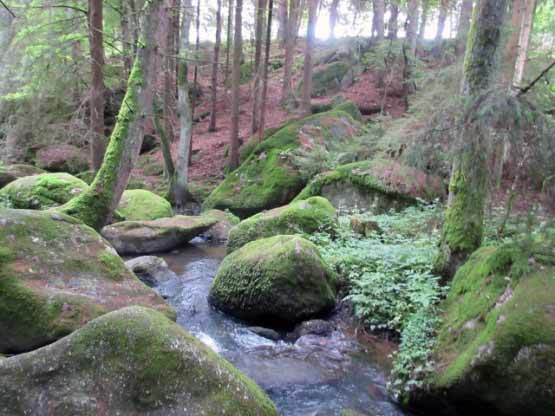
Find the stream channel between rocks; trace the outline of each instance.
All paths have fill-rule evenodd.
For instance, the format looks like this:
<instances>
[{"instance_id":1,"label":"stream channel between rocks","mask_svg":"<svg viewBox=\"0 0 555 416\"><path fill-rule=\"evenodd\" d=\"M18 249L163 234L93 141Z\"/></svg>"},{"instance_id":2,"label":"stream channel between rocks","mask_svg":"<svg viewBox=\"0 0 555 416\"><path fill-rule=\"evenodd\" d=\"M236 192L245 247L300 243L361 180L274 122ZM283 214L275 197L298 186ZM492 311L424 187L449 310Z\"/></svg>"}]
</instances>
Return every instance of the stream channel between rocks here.
<instances>
[{"instance_id":1,"label":"stream channel between rocks","mask_svg":"<svg viewBox=\"0 0 555 416\"><path fill-rule=\"evenodd\" d=\"M354 333L346 326L337 321L331 336L304 335L295 342L275 341L259 336L250 330L248 325L218 311L208 304L207 297L211 283L226 252L226 246L208 244L196 238L192 243L174 252L162 255L174 273L156 288L176 310L178 323L253 379L265 390L283 416L338 416L343 409L352 409L369 416L409 416L389 400L385 391L384 348L375 348L359 343Z\"/></svg>"}]
</instances>

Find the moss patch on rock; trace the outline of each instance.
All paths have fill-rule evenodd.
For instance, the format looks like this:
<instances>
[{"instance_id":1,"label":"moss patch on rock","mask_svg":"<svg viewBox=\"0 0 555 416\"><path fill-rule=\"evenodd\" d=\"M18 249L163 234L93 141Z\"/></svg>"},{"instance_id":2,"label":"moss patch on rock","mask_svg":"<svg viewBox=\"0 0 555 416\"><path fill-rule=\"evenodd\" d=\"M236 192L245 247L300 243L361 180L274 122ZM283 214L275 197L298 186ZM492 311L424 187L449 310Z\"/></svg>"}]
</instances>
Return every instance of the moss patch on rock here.
<instances>
[{"instance_id":1,"label":"moss patch on rock","mask_svg":"<svg viewBox=\"0 0 555 416\"><path fill-rule=\"evenodd\" d=\"M242 218L264 210L281 206L289 203L306 184L302 176L293 165L289 159L288 151L302 146L308 148L317 143L325 143L329 141L345 141L360 134L363 130L362 126L348 114L342 111L333 110L328 112L316 114L300 120L291 122L258 145L244 163L236 170L230 173L226 178L210 195L204 203L204 209L216 208L223 210L228 209Z\"/></svg>"},{"instance_id":2,"label":"moss patch on rock","mask_svg":"<svg viewBox=\"0 0 555 416\"><path fill-rule=\"evenodd\" d=\"M337 224L335 208L325 198L319 197L311 197L311 198L294 202L288 205L257 214L241 222L230 230L228 246L228 252L231 252L241 247L250 241L282 234L310 234L319 231L331 231Z\"/></svg>"},{"instance_id":3,"label":"moss patch on rock","mask_svg":"<svg viewBox=\"0 0 555 416\"><path fill-rule=\"evenodd\" d=\"M155 220L161 218L169 217L173 216L173 211L170 203L163 198L149 191L137 189L138 190L127 190L123 192L118 208L119 213L124 216L126 220L136 221L149 220Z\"/></svg>"},{"instance_id":4,"label":"moss patch on rock","mask_svg":"<svg viewBox=\"0 0 555 416\"><path fill-rule=\"evenodd\" d=\"M335 304L335 276L322 259L316 246L300 236L288 235L280 235L250 242L226 257L220 267L209 293L209 301L217 307L238 318L262 324L273 324L290 325L330 311Z\"/></svg>"},{"instance_id":5,"label":"moss patch on rock","mask_svg":"<svg viewBox=\"0 0 555 416\"><path fill-rule=\"evenodd\" d=\"M331 94L339 91L344 81L352 71L352 64L342 61L337 61L331 63L319 66L314 69L312 77L312 97L319 97ZM303 85L303 81L301 80L298 85L298 91L302 91Z\"/></svg>"},{"instance_id":6,"label":"moss patch on rock","mask_svg":"<svg viewBox=\"0 0 555 416\"><path fill-rule=\"evenodd\" d=\"M130 307L106 314L59 341L42 349L0 361L0 414L22 414L22 408L35 414L43 401L49 402L49 412L60 416L112 414L155 415L211 415L278 416L275 406L254 382L179 326L154 310L140 307Z\"/></svg>"},{"instance_id":7,"label":"moss patch on rock","mask_svg":"<svg viewBox=\"0 0 555 416\"><path fill-rule=\"evenodd\" d=\"M429 201L444 198L446 194L446 189L441 179L427 174L414 168L402 165L395 161L386 159L373 159L340 166L336 170L320 174L303 189L294 200L300 200L319 195L328 198L337 209L344 211L370 211L377 214L393 209L399 210L416 203L418 199Z\"/></svg>"},{"instance_id":8,"label":"moss patch on rock","mask_svg":"<svg viewBox=\"0 0 555 416\"><path fill-rule=\"evenodd\" d=\"M90 320L111 310L134 304L144 305L159 309L171 317L175 317L175 313L158 294L141 283L125 266L123 261L95 231L71 217L47 211L39 211L0 209L0 352L21 352L42 346L68 334Z\"/></svg>"},{"instance_id":9,"label":"moss patch on rock","mask_svg":"<svg viewBox=\"0 0 555 416\"><path fill-rule=\"evenodd\" d=\"M521 415L527 413L541 416L555 414L555 287L555 249L551 246L535 244L525 248L520 244L508 244L498 247L484 247L476 251L456 274L449 294L442 306L444 313L433 358L436 363L436 373L428 382L427 389L416 394L413 401L415 405L431 407L431 403L447 401L468 411L490 411L494 414L511 415Z\"/></svg>"},{"instance_id":10,"label":"moss patch on rock","mask_svg":"<svg viewBox=\"0 0 555 416\"><path fill-rule=\"evenodd\" d=\"M46 209L59 206L85 191L89 187L85 182L67 173L46 173L44 174L35 175L20 178L10 183L0 190L0 198L7 200L12 208L25 209Z\"/></svg>"}]
</instances>

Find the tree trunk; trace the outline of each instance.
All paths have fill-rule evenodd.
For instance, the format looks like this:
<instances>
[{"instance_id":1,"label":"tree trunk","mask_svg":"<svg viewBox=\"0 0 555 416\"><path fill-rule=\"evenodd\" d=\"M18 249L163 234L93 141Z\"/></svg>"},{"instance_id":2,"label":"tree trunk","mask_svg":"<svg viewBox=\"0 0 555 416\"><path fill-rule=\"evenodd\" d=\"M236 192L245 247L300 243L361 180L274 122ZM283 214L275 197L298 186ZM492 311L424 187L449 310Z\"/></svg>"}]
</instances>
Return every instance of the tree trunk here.
<instances>
[{"instance_id":1,"label":"tree trunk","mask_svg":"<svg viewBox=\"0 0 555 416\"><path fill-rule=\"evenodd\" d=\"M232 35L233 17L233 0L228 0L228 7L227 26L226 31L227 29L226 40L226 53L225 74L224 85L228 88L229 82L229 78L230 70L229 72L230 64L230 49L232 44L232 40L231 33ZM227 88L226 90L227 93Z\"/></svg>"},{"instance_id":2,"label":"tree trunk","mask_svg":"<svg viewBox=\"0 0 555 416\"><path fill-rule=\"evenodd\" d=\"M91 84L90 109L90 121L91 139L90 143L91 159L91 167L95 172L100 168L106 148L106 141L104 131L104 91L105 91L103 74L104 60L103 33L103 4L102 0L89 0L89 29L92 79Z\"/></svg>"},{"instance_id":3,"label":"tree trunk","mask_svg":"<svg viewBox=\"0 0 555 416\"><path fill-rule=\"evenodd\" d=\"M507 0L480 0L474 15L465 57L463 88L463 92L473 103L465 114L461 140L462 147L455 156L449 188L449 198L440 245L440 252L435 263L435 270L446 279L450 279L468 256L481 245L483 233L484 211L487 193L488 159L487 128L483 126L480 104L484 93L492 86L497 69L497 61L496 56L499 48Z\"/></svg>"},{"instance_id":4,"label":"tree trunk","mask_svg":"<svg viewBox=\"0 0 555 416\"><path fill-rule=\"evenodd\" d=\"M393 40L397 40L398 24L399 6L396 0L390 0L390 14L388 26L388 39Z\"/></svg>"},{"instance_id":5,"label":"tree trunk","mask_svg":"<svg viewBox=\"0 0 555 416\"><path fill-rule=\"evenodd\" d=\"M533 23L536 1L534 0L524 0L524 7L521 22L520 32L518 42L518 52L516 60L514 73L512 81L512 88L515 90L519 90L522 81L527 60L527 55Z\"/></svg>"},{"instance_id":6,"label":"tree trunk","mask_svg":"<svg viewBox=\"0 0 555 416\"><path fill-rule=\"evenodd\" d=\"M211 114L208 131L212 132L216 131L216 114L217 92L218 77L219 55L221 43L221 28L222 24L221 20L221 10L222 0L217 0L216 27L216 39L214 48L214 52L212 68L212 75L211 84L212 88L211 93Z\"/></svg>"},{"instance_id":7,"label":"tree trunk","mask_svg":"<svg viewBox=\"0 0 555 416\"><path fill-rule=\"evenodd\" d=\"M418 25L418 0L408 0L407 16L407 20L405 24L406 34L406 42L408 49L410 53L410 59L414 59L416 52L416 48Z\"/></svg>"},{"instance_id":8,"label":"tree trunk","mask_svg":"<svg viewBox=\"0 0 555 416\"><path fill-rule=\"evenodd\" d=\"M265 21L266 0L258 0L256 14L255 48L254 73L253 103L251 132L254 134L257 130L259 126L259 121L260 89L260 82L263 75L261 62L263 41Z\"/></svg>"},{"instance_id":9,"label":"tree trunk","mask_svg":"<svg viewBox=\"0 0 555 416\"><path fill-rule=\"evenodd\" d=\"M313 54L315 37L316 15L318 4L317 0L309 0L308 13L307 34L304 58L303 80L302 103L301 110L304 115L311 115L311 103L312 83L313 61Z\"/></svg>"},{"instance_id":10,"label":"tree trunk","mask_svg":"<svg viewBox=\"0 0 555 416\"><path fill-rule=\"evenodd\" d=\"M163 22L161 26L165 31L164 48L163 54L164 56L164 69L163 73L164 91L163 95L164 103L163 111L164 117L164 131L168 138L173 138L173 131L172 116L175 105L175 100L174 89L175 81L174 77L175 71L175 58L176 54L174 42L175 37L174 33L172 0L165 0L164 12L162 16Z\"/></svg>"},{"instance_id":11,"label":"tree trunk","mask_svg":"<svg viewBox=\"0 0 555 416\"><path fill-rule=\"evenodd\" d=\"M286 106L291 105L294 100L292 85L292 73L296 35L295 31L296 27L297 15L299 11L299 0L290 0L288 15L286 37L284 71L281 100L282 105Z\"/></svg>"},{"instance_id":12,"label":"tree trunk","mask_svg":"<svg viewBox=\"0 0 555 416\"><path fill-rule=\"evenodd\" d=\"M151 41L156 38L162 0L152 0L146 3L143 21L141 27L141 44L128 81L127 90L118 115L116 125L111 135L109 143L102 165L91 185L87 190L58 209L81 220L86 224L96 229L100 229L110 220L128 183L130 172L139 154L143 138L146 121L152 112L153 88L154 83L160 71L160 61L156 45Z\"/></svg>"},{"instance_id":13,"label":"tree trunk","mask_svg":"<svg viewBox=\"0 0 555 416\"><path fill-rule=\"evenodd\" d=\"M129 9L128 2L124 0L121 0L120 5L121 11L120 22L121 26L122 46L122 57L125 73L125 77L128 78L130 73L132 64L131 43L132 43L130 30L129 19L130 12Z\"/></svg>"},{"instance_id":14,"label":"tree trunk","mask_svg":"<svg viewBox=\"0 0 555 416\"><path fill-rule=\"evenodd\" d=\"M286 43L287 33L288 11L288 0L278 0L278 11L277 15L278 21L278 40L281 46L284 46Z\"/></svg>"},{"instance_id":15,"label":"tree trunk","mask_svg":"<svg viewBox=\"0 0 555 416\"><path fill-rule=\"evenodd\" d=\"M239 121L240 99L240 72L242 48L242 14L243 0L236 0L235 19L235 28L232 71L232 101L231 105L232 109L231 120L230 143L230 150L229 167L232 169L236 169L239 164Z\"/></svg>"},{"instance_id":16,"label":"tree trunk","mask_svg":"<svg viewBox=\"0 0 555 416\"><path fill-rule=\"evenodd\" d=\"M384 40L384 26L385 4L385 0L373 0L373 12L374 18L373 33L375 33L376 39L380 42Z\"/></svg>"},{"instance_id":17,"label":"tree trunk","mask_svg":"<svg viewBox=\"0 0 555 416\"><path fill-rule=\"evenodd\" d=\"M338 12L339 0L332 0L330 7L329 22L329 38L331 39L335 39L335 30L338 18Z\"/></svg>"},{"instance_id":18,"label":"tree trunk","mask_svg":"<svg viewBox=\"0 0 555 416\"><path fill-rule=\"evenodd\" d=\"M449 0L440 0L439 9L438 21L436 33L435 37L435 41L438 42L442 40L446 21L449 9Z\"/></svg>"},{"instance_id":19,"label":"tree trunk","mask_svg":"<svg viewBox=\"0 0 555 416\"><path fill-rule=\"evenodd\" d=\"M261 102L260 122L259 131L259 141L262 141L264 135L265 123L265 119L267 100L268 73L271 45L272 22L273 6L273 0L269 0L266 38L265 41L265 54L263 68L263 84Z\"/></svg>"},{"instance_id":20,"label":"tree trunk","mask_svg":"<svg viewBox=\"0 0 555 416\"><path fill-rule=\"evenodd\" d=\"M461 5L461 9L459 18L459 22L457 32L457 40L456 51L457 55L462 55L464 52L469 30L472 13L473 5L473 0L463 0Z\"/></svg>"},{"instance_id":21,"label":"tree trunk","mask_svg":"<svg viewBox=\"0 0 555 416\"><path fill-rule=\"evenodd\" d=\"M418 32L418 38L419 40L423 40L425 36L425 32L428 18L430 9L430 0L422 0L422 14L420 22L420 24Z\"/></svg>"},{"instance_id":22,"label":"tree trunk","mask_svg":"<svg viewBox=\"0 0 555 416\"><path fill-rule=\"evenodd\" d=\"M194 14L192 8L192 4L191 0L185 0L184 5L184 11L182 19L179 48L180 52L179 58L178 87L179 140L177 145L176 154L176 163L174 175L170 181L170 199L179 211L183 209L189 197L188 186L188 178L192 133L192 108L189 95L188 72L188 59L190 26Z\"/></svg>"}]
</instances>

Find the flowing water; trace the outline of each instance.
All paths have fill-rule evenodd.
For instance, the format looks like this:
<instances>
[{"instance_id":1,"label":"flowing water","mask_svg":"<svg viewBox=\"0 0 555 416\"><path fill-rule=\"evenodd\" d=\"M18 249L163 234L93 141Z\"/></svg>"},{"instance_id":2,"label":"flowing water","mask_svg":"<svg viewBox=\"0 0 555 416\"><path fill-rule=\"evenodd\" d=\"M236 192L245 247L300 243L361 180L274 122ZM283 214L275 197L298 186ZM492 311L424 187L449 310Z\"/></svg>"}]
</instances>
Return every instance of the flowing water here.
<instances>
[{"instance_id":1,"label":"flowing water","mask_svg":"<svg viewBox=\"0 0 555 416\"><path fill-rule=\"evenodd\" d=\"M338 416L343 409L353 409L370 416L400 416L409 414L401 410L388 400L386 395L384 374L377 355L366 352L367 346L361 345L351 333L340 325L329 337L306 335L295 342L273 341L259 336L249 330L247 324L238 321L212 308L206 301L211 282L225 253L225 247L206 244L200 241L171 254L162 255L176 274L156 288L178 312L177 322L252 378L264 389L284 416Z\"/></svg>"}]
</instances>

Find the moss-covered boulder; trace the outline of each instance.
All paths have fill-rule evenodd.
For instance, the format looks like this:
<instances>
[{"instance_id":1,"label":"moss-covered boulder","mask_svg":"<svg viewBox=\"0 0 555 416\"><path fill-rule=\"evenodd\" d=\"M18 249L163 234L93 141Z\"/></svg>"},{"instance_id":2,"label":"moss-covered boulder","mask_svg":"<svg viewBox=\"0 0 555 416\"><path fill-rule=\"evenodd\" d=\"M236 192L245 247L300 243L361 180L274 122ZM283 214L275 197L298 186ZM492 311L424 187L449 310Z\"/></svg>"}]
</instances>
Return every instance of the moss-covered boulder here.
<instances>
[{"instance_id":1,"label":"moss-covered boulder","mask_svg":"<svg viewBox=\"0 0 555 416\"><path fill-rule=\"evenodd\" d=\"M46 173L37 175L22 177L10 183L0 190L0 199L6 200L12 208L25 209L46 209L62 205L81 193L88 188L88 185L83 181L67 173Z\"/></svg>"},{"instance_id":2,"label":"moss-covered boulder","mask_svg":"<svg viewBox=\"0 0 555 416\"><path fill-rule=\"evenodd\" d=\"M312 77L312 97L319 97L332 94L338 92L343 87L351 85L353 80L353 66L349 62L341 61L338 61L327 64L318 66L314 69ZM302 91L303 85L302 78L298 85L298 91Z\"/></svg>"},{"instance_id":3,"label":"moss-covered boulder","mask_svg":"<svg viewBox=\"0 0 555 416\"><path fill-rule=\"evenodd\" d=\"M436 369L423 389L416 392L412 398L413 405L434 410L433 414L452 414L449 410L458 408L461 414L490 414L512 416L527 414L538 416L555 415L555 246L551 245L534 245L530 248L519 244L508 244L500 247L484 247L475 252L455 276L449 294L442 306L444 313L432 359L436 364ZM450 409L442 408L446 403Z\"/></svg>"},{"instance_id":4,"label":"moss-covered boulder","mask_svg":"<svg viewBox=\"0 0 555 416\"><path fill-rule=\"evenodd\" d=\"M330 311L335 306L335 276L322 259L316 246L302 237L293 235L280 235L250 242L226 257L222 262L209 293L209 301L218 308L238 318L262 324L277 324L290 325Z\"/></svg>"},{"instance_id":5,"label":"moss-covered boulder","mask_svg":"<svg viewBox=\"0 0 555 416\"><path fill-rule=\"evenodd\" d=\"M95 317L122 307L135 304L156 308L173 317L175 313L158 294L139 281L125 266L123 261L106 242L92 229L72 218L58 213L43 211L0 209L0 352L21 352L42 346L70 333Z\"/></svg>"},{"instance_id":6,"label":"moss-covered boulder","mask_svg":"<svg viewBox=\"0 0 555 416\"><path fill-rule=\"evenodd\" d=\"M216 242L224 242L228 241L229 237L230 230L240 222L240 219L229 211L224 211L213 209L203 213L203 216L213 218L217 221L204 235L210 239Z\"/></svg>"},{"instance_id":7,"label":"moss-covered boulder","mask_svg":"<svg viewBox=\"0 0 555 416\"><path fill-rule=\"evenodd\" d=\"M37 166L45 170L53 172L66 172L74 174L88 170L89 166L88 153L75 146L66 144L57 144L55 145L47 146L39 150L36 155L36 162Z\"/></svg>"},{"instance_id":8,"label":"moss-covered boulder","mask_svg":"<svg viewBox=\"0 0 555 416\"><path fill-rule=\"evenodd\" d=\"M133 190L127 190L123 192L118 208L119 213L127 220L133 221L154 220L161 218L169 217L173 216L173 211L170 203L165 199L149 191L140 189Z\"/></svg>"},{"instance_id":9,"label":"moss-covered boulder","mask_svg":"<svg viewBox=\"0 0 555 416\"><path fill-rule=\"evenodd\" d=\"M27 176L37 175L46 172L41 169L31 165L19 164L15 164L4 166L0 164L0 188L2 188L11 182L12 182L19 178Z\"/></svg>"},{"instance_id":10,"label":"moss-covered boulder","mask_svg":"<svg viewBox=\"0 0 555 416\"><path fill-rule=\"evenodd\" d=\"M336 214L335 209L325 198L319 197L312 197L306 200L301 200L288 205L257 214L241 222L231 229L229 237L228 248L229 253L241 247L250 241L282 234L310 234L320 230L323 231L331 231L336 225Z\"/></svg>"},{"instance_id":11,"label":"moss-covered boulder","mask_svg":"<svg viewBox=\"0 0 555 416\"><path fill-rule=\"evenodd\" d=\"M257 146L244 163L236 170L228 175L224 181L219 186L215 188L203 204L204 209L210 209L215 208L223 210L228 209L241 217L245 217L266 209L270 209L288 204L307 183L301 174L291 162L290 150L301 146L310 149L317 143L324 144L329 141L346 141L362 133L363 127L348 114L342 111L333 110L328 112L316 114L300 120L291 122L282 128Z\"/></svg>"},{"instance_id":12,"label":"moss-covered boulder","mask_svg":"<svg viewBox=\"0 0 555 416\"><path fill-rule=\"evenodd\" d=\"M168 251L178 247L186 243L195 237L205 232L212 226L217 223L217 219L210 216L193 216L177 215L177 216L148 221L124 221L109 225L103 228L101 233L113 246L119 254L148 254Z\"/></svg>"},{"instance_id":13,"label":"moss-covered boulder","mask_svg":"<svg viewBox=\"0 0 555 416\"><path fill-rule=\"evenodd\" d=\"M21 415L25 414L66 416L127 415L158 415L177 416L212 415L278 416L274 405L254 382L179 326L154 310L140 307L129 307L105 315L92 321L69 336L41 349L0 361L0 415Z\"/></svg>"},{"instance_id":14,"label":"moss-covered boulder","mask_svg":"<svg viewBox=\"0 0 555 416\"><path fill-rule=\"evenodd\" d=\"M446 187L440 178L425 173L414 168L402 165L395 161L386 159L373 159L340 166L336 170L320 174L305 187L294 200L299 200L318 195L324 196L339 210L344 212L367 211L377 214L385 212L391 209L400 210L414 204L419 200L430 201L446 197Z\"/></svg>"}]
</instances>

